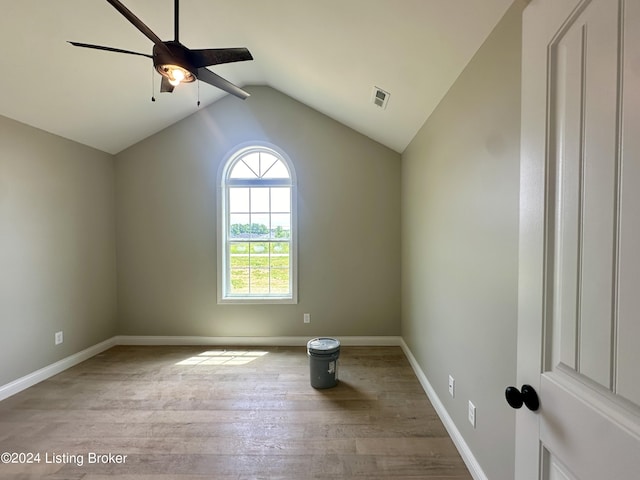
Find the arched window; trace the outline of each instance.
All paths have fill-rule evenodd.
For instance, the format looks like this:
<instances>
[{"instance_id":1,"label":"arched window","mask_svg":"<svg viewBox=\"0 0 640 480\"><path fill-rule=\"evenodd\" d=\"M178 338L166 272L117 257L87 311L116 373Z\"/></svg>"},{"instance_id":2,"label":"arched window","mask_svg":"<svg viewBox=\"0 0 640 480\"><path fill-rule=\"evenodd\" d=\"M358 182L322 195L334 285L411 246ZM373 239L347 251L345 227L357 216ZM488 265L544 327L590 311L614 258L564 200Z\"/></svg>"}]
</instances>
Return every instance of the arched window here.
<instances>
[{"instance_id":1,"label":"arched window","mask_svg":"<svg viewBox=\"0 0 640 480\"><path fill-rule=\"evenodd\" d=\"M297 301L295 189L295 177L292 165L284 153L272 146L254 145L236 150L225 163L222 173L220 204L219 246L220 256L218 298L220 303L246 302L293 303Z\"/></svg>"}]
</instances>

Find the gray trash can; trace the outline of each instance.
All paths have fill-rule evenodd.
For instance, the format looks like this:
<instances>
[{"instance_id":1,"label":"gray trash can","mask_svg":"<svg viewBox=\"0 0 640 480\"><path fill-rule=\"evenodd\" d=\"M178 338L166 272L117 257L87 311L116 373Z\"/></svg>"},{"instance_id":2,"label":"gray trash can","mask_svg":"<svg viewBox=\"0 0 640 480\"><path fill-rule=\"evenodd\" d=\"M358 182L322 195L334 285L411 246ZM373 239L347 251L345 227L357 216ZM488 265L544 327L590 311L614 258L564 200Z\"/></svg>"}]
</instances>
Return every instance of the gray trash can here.
<instances>
[{"instance_id":1,"label":"gray trash can","mask_svg":"<svg viewBox=\"0 0 640 480\"><path fill-rule=\"evenodd\" d=\"M319 389L330 388L336 386L337 382L338 359L340 352L340 343L337 339L325 337L311 339L307 344L307 352L309 357L310 367L310 382L312 387Z\"/></svg>"}]
</instances>

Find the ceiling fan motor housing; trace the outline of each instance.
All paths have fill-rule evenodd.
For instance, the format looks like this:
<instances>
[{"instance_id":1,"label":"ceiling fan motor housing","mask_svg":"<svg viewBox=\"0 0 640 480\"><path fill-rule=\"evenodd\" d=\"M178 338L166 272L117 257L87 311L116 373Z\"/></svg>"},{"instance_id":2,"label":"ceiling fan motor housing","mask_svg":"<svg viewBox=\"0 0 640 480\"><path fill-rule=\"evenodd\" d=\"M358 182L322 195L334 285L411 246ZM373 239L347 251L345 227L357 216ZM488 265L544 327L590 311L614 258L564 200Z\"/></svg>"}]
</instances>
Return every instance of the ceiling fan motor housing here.
<instances>
[{"instance_id":1,"label":"ceiling fan motor housing","mask_svg":"<svg viewBox=\"0 0 640 480\"><path fill-rule=\"evenodd\" d=\"M196 74L189 60L189 51L185 46L178 42L172 41L168 42L164 42L160 45L156 44L153 48L153 58L154 66L160 74L172 80L172 67L179 67L184 70L185 76L181 81L186 83L195 81Z\"/></svg>"}]
</instances>

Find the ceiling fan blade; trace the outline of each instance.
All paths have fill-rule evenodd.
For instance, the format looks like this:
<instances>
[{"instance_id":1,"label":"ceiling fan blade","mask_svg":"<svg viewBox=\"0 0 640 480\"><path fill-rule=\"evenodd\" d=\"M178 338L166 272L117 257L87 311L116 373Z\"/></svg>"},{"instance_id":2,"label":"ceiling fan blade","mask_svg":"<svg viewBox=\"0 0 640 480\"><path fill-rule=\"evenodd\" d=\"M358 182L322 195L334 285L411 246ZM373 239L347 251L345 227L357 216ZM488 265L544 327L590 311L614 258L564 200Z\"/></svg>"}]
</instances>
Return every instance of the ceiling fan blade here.
<instances>
[{"instance_id":1,"label":"ceiling fan blade","mask_svg":"<svg viewBox=\"0 0 640 480\"><path fill-rule=\"evenodd\" d=\"M141 56L149 58L153 58L152 55L115 48L97 45L82 43L79 42L67 41L74 46L87 48L106 51L119 53L123 53L128 54Z\"/></svg>"},{"instance_id":2,"label":"ceiling fan blade","mask_svg":"<svg viewBox=\"0 0 640 480\"><path fill-rule=\"evenodd\" d=\"M195 68L199 68L214 65L235 62L253 60L252 56L248 49L244 48L220 48L218 49L195 49L189 51L189 58L190 62Z\"/></svg>"},{"instance_id":3,"label":"ceiling fan blade","mask_svg":"<svg viewBox=\"0 0 640 480\"><path fill-rule=\"evenodd\" d=\"M164 45L161 39L134 14L125 6L118 0L107 0L108 4L109 3L115 8L140 31L156 45Z\"/></svg>"},{"instance_id":4,"label":"ceiling fan blade","mask_svg":"<svg viewBox=\"0 0 640 480\"><path fill-rule=\"evenodd\" d=\"M174 88L175 88L169 81L166 77L162 76L161 82L161 86L160 91L169 93L173 92Z\"/></svg>"},{"instance_id":5,"label":"ceiling fan blade","mask_svg":"<svg viewBox=\"0 0 640 480\"><path fill-rule=\"evenodd\" d=\"M200 80L213 86L221 89L243 100L249 97L250 94L225 79L205 68L199 68L197 72L196 77Z\"/></svg>"}]
</instances>

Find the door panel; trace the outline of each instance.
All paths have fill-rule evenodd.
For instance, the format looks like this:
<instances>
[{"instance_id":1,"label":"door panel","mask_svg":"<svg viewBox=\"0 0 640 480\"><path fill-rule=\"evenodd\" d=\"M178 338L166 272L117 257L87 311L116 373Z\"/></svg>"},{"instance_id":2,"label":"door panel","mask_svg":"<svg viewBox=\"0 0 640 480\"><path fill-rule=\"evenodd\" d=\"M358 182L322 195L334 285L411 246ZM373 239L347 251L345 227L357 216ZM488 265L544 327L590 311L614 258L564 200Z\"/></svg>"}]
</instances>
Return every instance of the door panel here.
<instances>
[{"instance_id":1,"label":"door panel","mask_svg":"<svg viewBox=\"0 0 640 480\"><path fill-rule=\"evenodd\" d=\"M617 230L619 178L617 89L618 81L618 14L613 1L596 0L568 22L550 47L550 101L555 107L550 116L550 132L555 136L549 159L551 173L555 178L555 194L549 199L555 211L555 220L550 226L550 245L555 245L555 253L552 259L555 276L550 297L554 298L555 307L550 320L558 326L552 336L552 362L548 369L562 364L609 389L612 387L613 353L612 335L615 328L615 294L617 271Z\"/></svg>"},{"instance_id":2,"label":"door panel","mask_svg":"<svg viewBox=\"0 0 640 480\"><path fill-rule=\"evenodd\" d=\"M548 451L544 449L544 467L546 474L545 478L548 478L548 480L577 480L572 475L567 472L566 467L563 466L561 462Z\"/></svg>"},{"instance_id":3,"label":"door panel","mask_svg":"<svg viewBox=\"0 0 640 480\"><path fill-rule=\"evenodd\" d=\"M611 480L615 479L628 480L638 477L640 462L638 458L640 445L637 429L634 433L629 427L629 414L611 402L607 396L595 393L587 386L556 373L543 374L539 394L544 403L544 410L540 417L540 439L545 448L566 466L566 472L577 479Z\"/></svg>"}]
</instances>

